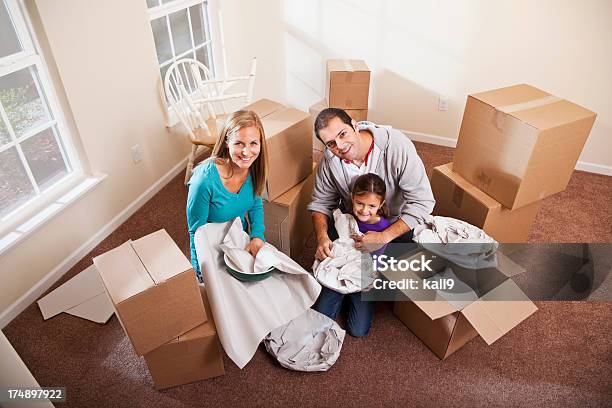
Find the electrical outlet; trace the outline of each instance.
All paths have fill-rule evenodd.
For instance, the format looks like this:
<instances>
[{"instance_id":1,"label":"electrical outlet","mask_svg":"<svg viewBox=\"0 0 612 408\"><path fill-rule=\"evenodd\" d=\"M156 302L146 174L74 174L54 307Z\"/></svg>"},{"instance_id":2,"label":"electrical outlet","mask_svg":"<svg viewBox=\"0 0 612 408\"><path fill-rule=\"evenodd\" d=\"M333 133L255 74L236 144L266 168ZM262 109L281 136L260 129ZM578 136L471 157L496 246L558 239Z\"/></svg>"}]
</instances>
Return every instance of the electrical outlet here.
<instances>
[{"instance_id":1,"label":"electrical outlet","mask_svg":"<svg viewBox=\"0 0 612 408\"><path fill-rule=\"evenodd\" d=\"M131 146L131 151L133 162L136 164L142 161L142 149L140 145L138 144Z\"/></svg>"},{"instance_id":2,"label":"electrical outlet","mask_svg":"<svg viewBox=\"0 0 612 408\"><path fill-rule=\"evenodd\" d=\"M438 110L441 111L448 111L449 101L450 100L446 97L440 96L438 102Z\"/></svg>"}]
</instances>

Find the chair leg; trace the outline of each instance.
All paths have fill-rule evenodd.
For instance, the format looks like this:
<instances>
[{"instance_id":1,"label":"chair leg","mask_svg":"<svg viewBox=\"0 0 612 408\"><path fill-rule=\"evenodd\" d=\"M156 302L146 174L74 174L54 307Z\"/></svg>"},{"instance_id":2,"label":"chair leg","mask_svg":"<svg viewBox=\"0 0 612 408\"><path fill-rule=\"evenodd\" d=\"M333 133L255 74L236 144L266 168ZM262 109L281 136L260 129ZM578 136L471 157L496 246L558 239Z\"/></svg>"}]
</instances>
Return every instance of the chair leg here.
<instances>
[{"instance_id":1,"label":"chair leg","mask_svg":"<svg viewBox=\"0 0 612 408\"><path fill-rule=\"evenodd\" d=\"M192 147L192 150L187 164L185 177L184 184L187 185L192 173L197 152L199 146L194 144Z\"/></svg>"}]
</instances>

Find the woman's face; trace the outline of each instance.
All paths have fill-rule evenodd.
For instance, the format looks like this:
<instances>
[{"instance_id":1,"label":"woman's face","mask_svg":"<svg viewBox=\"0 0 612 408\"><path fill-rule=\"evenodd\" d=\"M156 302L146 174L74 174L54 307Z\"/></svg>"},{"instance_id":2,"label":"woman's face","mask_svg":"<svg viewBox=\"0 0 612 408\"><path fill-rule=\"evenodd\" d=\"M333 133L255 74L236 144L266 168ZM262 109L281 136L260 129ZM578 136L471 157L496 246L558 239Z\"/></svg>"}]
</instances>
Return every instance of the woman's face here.
<instances>
[{"instance_id":1,"label":"woman's face","mask_svg":"<svg viewBox=\"0 0 612 408\"><path fill-rule=\"evenodd\" d=\"M261 146L261 137L258 128L254 126L240 128L227 142L230 158L234 165L242 169L248 169L260 154Z\"/></svg>"}]
</instances>

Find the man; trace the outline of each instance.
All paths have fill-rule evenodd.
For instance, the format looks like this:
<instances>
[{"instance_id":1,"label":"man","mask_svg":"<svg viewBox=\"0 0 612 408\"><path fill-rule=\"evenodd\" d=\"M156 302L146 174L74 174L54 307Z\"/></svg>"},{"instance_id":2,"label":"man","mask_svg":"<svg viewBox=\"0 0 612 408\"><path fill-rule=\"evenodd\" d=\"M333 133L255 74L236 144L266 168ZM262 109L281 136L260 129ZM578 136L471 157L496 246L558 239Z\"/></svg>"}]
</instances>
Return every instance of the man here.
<instances>
[{"instance_id":1,"label":"man","mask_svg":"<svg viewBox=\"0 0 612 408\"><path fill-rule=\"evenodd\" d=\"M332 211L339 207L345 212L351 209L351 187L354 180L362 174L375 173L386 182L386 201L389 211L390 226L381 232L371 231L356 239L355 248L377 248L390 242L412 242L412 229L432 212L435 202L423 164L412 142L402 133L389 127L378 126L370 122L355 123L343 109L327 108L318 114L314 126L316 135L327 148L318 167L312 201L307 208L311 212L317 240L316 258L322 260L332 255L332 241L338 237L333 224ZM360 300L360 293L350 295L352 304L347 324L350 334L360 337L368 333L371 323L371 309L369 303ZM334 319L340 309L342 298L340 294L325 288L313 308Z\"/></svg>"}]
</instances>

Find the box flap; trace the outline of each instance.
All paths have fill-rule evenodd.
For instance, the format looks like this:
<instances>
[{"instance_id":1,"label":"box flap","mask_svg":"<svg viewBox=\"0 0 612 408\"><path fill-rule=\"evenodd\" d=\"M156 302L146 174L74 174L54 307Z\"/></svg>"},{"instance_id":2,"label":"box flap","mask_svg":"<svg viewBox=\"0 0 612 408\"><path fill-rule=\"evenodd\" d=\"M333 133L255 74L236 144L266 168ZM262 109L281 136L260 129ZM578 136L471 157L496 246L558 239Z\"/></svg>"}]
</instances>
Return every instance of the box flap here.
<instances>
[{"instance_id":1,"label":"box flap","mask_svg":"<svg viewBox=\"0 0 612 408\"><path fill-rule=\"evenodd\" d=\"M97 271L95 266L91 265L75 276L42 298L37 303L45 320L89 300L105 292L104 286Z\"/></svg>"},{"instance_id":2,"label":"box flap","mask_svg":"<svg viewBox=\"0 0 612 408\"><path fill-rule=\"evenodd\" d=\"M444 299L456 310L461 310L478 299L478 296L474 290L467 284L458 278L449 266L445 270L438 273L429 278L423 280L423 282L429 282L431 285L436 283L441 284L447 280L452 280L453 284L452 289L447 290L442 288L436 290L436 292L440 297Z\"/></svg>"},{"instance_id":3,"label":"box flap","mask_svg":"<svg viewBox=\"0 0 612 408\"><path fill-rule=\"evenodd\" d=\"M537 310L537 308L513 281L508 279L496 288L484 295L478 300L466 307L461 312L485 341L490 345Z\"/></svg>"},{"instance_id":4,"label":"box flap","mask_svg":"<svg viewBox=\"0 0 612 408\"><path fill-rule=\"evenodd\" d=\"M284 108L284 105L274 101L267 99L261 99L254 102L243 107L242 109L247 110L251 110L258 114L259 117L262 118L280 109Z\"/></svg>"},{"instance_id":5,"label":"box flap","mask_svg":"<svg viewBox=\"0 0 612 408\"><path fill-rule=\"evenodd\" d=\"M549 96L551 94L526 84L520 84L518 85L510 86L480 93L472 94L470 96L494 107L499 107L523 103Z\"/></svg>"},{"instance_id":6,"label":"box flap","mask_svg":"<svg viewBox=\"0 0 612 408\"><path fill-rule=\"evenodd\" d=\"M324 99L314 104L309 107L309 113L316 118L317 115L323 110L327 108L328 108L327 100L325 99Z\"/></svg>"},{"instance_id":7,"label":"box flap","mask_svg":"<svg viewBox=\"0 0 612 408\"><path fill-rule=\"evenodd\" d=\"M94 258L93 261L99 273L113 303L117 304L129 298L154 286L154 282L137 255L134 251L131 245L131 240L120 246L99 256Z\"/></svg>"},{"instance_id":8,"label":"box flap","mask_svg":"<svg viewBox=\"0 0 612 408\"><path fill-rule=\"evenodd\" d=\"M102 293L76 306L65 311L66 313L102 324L107 322L115 312L114 308L106 292L102 292Z\"/></svg>"},{"instance_id":9,"label":"box flap","mask_svg":"<svg viewBox=\"0 0 612 408\"><path fill-rule=\"evenodd\" d=\"M509 278L525 272L526 270L521 266L508 257L498 250L496 253L497 263L497 269Z\"/></svg>"},{"instance_id":10,"label":"box flap","mask_svg":"<svg viewBox=\"0 0 612 408\"><path fill-rule=\"evenodd\" d=\"M166 231L162 229L132 242L132 246L154 282L158 284L192 268L191 264L180 250Z\"/></svg>"},{"instance_id":11,"label":"box flap","mask_svg":"<svg viewBox=\"0 0 612 408\"><path fill-rule=\"evenodd\" d=\"M298 123L305 119L310 118L310 114L293 108L285 108L287 109L278 110L269 114L262 120L266 135L266 139L268 139Z\"/></svg>"}]
</instances>

